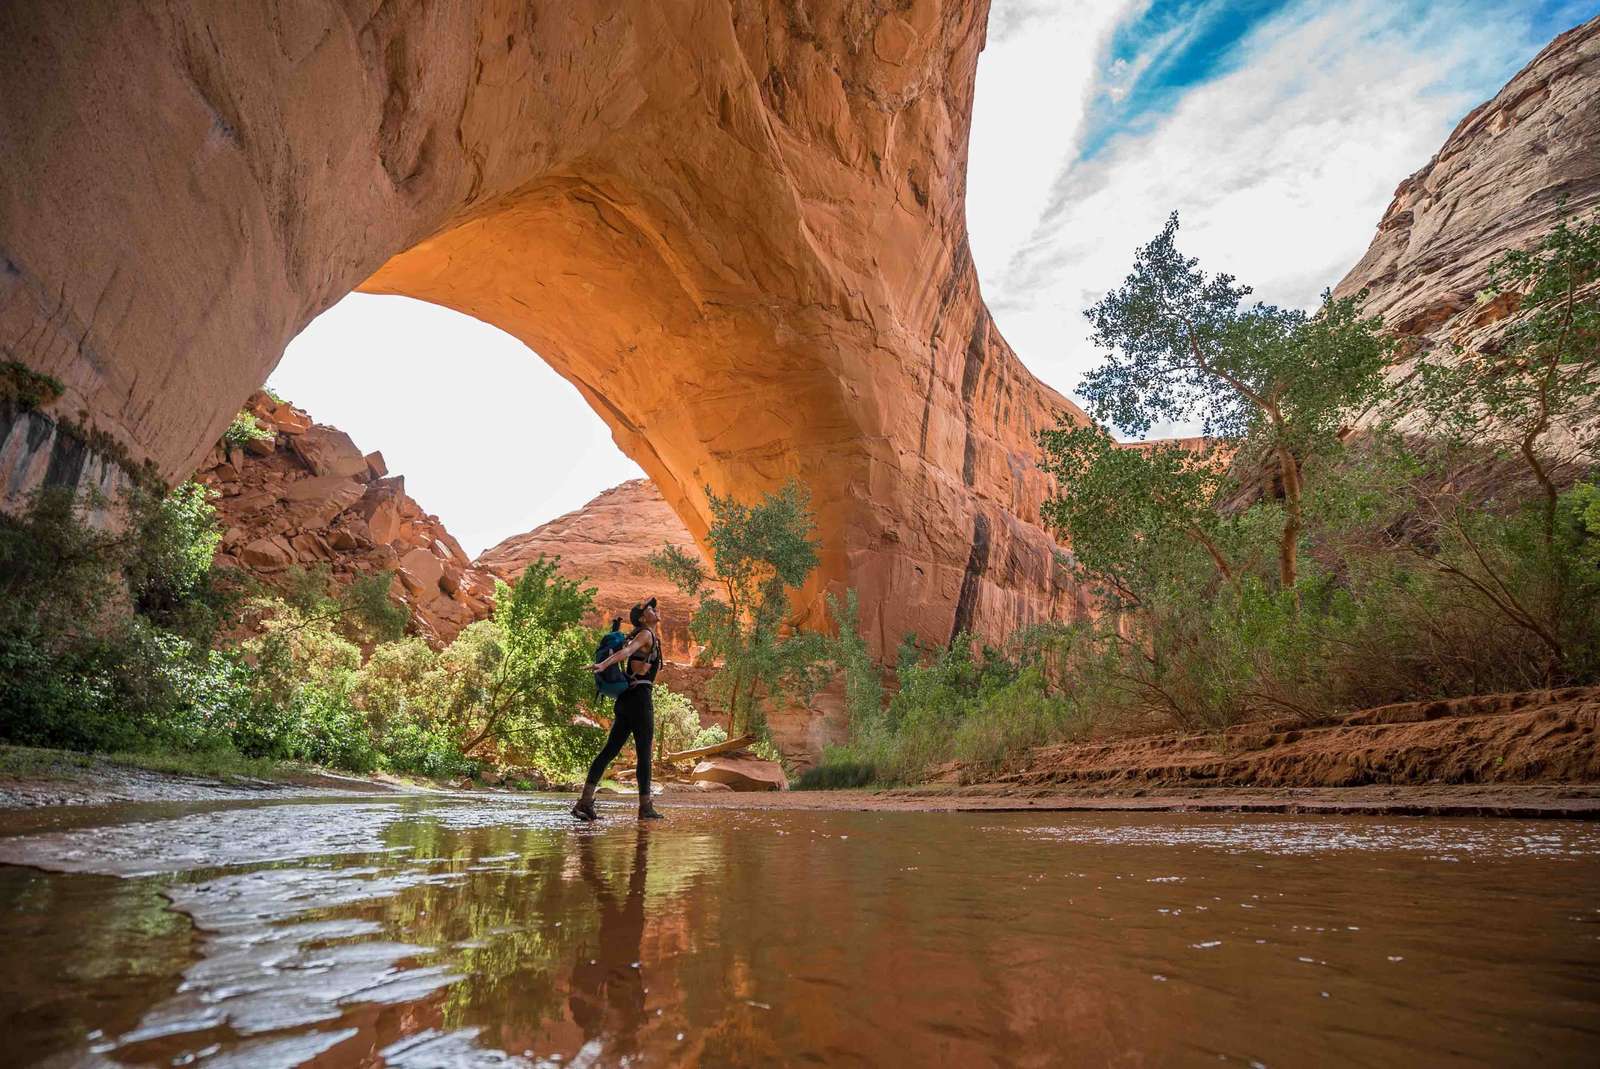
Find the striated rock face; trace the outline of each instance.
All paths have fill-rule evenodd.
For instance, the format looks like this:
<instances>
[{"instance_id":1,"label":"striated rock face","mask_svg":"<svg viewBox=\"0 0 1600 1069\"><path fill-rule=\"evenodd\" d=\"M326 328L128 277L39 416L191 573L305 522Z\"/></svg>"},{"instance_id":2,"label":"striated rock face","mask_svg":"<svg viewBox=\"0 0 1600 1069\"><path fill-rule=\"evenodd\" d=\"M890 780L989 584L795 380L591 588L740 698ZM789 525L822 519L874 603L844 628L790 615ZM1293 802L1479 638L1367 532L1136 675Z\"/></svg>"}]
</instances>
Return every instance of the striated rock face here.
<instances>
[{"instance_id":1,"label":"striated rock face","mask_svg":"<svg viewBox=\"0 0 1600 1069\"><path fill-rule=\"evenodd\" d=\"M1530 246L1552 226L1563 198L1569 210L1586 214L1600 204L1600 21L1599 17L1558 37L1494 97L1467 115L1428 164L1400 183L1369 250L1335 289L1336 297L1369 290L1368 311L1382 315L1388 326L1429 346L1451 341L1470 346L1512 310L1503 306L1477 306L1475 296L1486 285L1488 263L1505 250Z\"/></svg>"},{"instance_id":2,"label":"striated rock face","mask_svg":"<svg viewBox=\"0 0 1600 1069\"><path fill-rule=\"evenodd\" d=\"M597 611L592 623L606 626L614 616L622 616L625 631L628 627L627 613L634 603L656 596L663 620L659 629L664 648L664 661L658 678L667 686L691 699L707 724L715 720L706 697L706 685L713 671L693 664L698 651L688 627L694 605L651 569L646 557L668 544L699 555L700 550L684 525L649 480L632 480L605 491L582 507L530 531L507 539L485 551L474 561L474 569L511 583L540 555L560 558L559 572L595 588Z\"/></svg>"},{"instance_id":3,"label":"striated rock face","mask_svg":"<svg viewBox=\"0 0 1600 1069\"><path fill-rule=\"evenodd\" d=\"M391 595L412 611L411 629L437 646L449 641L466 625L492 612L493 577L475 568L436 516L428 515L405 493L403 477L389 477L379 454L363 455L344 431L314 423L305 412L258 391L246 407L274 437L226 453L219 448L206 458L195 478L213 489L223 537L217 563L246 571L270 586L284 578L291 567L326 564L335 583L386 569L397 574Z\"/></svg>"},{"instance_id":4,"label":"striated rock face","mask_svg":"<svg viewBox=\"0 0 1600 1069\"><path fill-rule=\"evenodd\" d=\"M596 589L596 625L622 615L624 630L629 627L627 615L633 605L655 595L663 618L660 630L665 656L684 661L694 658L694 644L687 627L694 605L653 570L646 558L668 544L700 556L700 551L689 532L649 480L632 480L601 493L586 505L527 532L507 539L479 554L474 566L511 583L539 556L560 557L559 571L568 578L581 579Z\"/></svg>"},{"instance_id":5,"label":"striated rock face","mask_svg":"<svg viewBox=\"0 0 1600 1069\"><path fill-rule=\"evenodd\" d=\"M817 579L799 600L804 623L818 624L823 591L857 588L872 644L889 651L908 630L938 642L965 628L995 639L1021 623L1083 611L1036 519L1049 484L1035 466L1032 433L1074 408L1027 373L997 331L982 301L966 238L963 198L973 79L988 14L983 0L737 0L724 4L549 0L251 5L73 4L20 0L0 6L0 40L19 42L0 66L0 353L63 380L62 412L76 413L172 480L190 473L304 324L352 289L412 295L469 313L513 333L576 385L695 536L707 527L706 487L749 500L795 476L812 489L825 551Z\"/></svg>"}]
</instances>

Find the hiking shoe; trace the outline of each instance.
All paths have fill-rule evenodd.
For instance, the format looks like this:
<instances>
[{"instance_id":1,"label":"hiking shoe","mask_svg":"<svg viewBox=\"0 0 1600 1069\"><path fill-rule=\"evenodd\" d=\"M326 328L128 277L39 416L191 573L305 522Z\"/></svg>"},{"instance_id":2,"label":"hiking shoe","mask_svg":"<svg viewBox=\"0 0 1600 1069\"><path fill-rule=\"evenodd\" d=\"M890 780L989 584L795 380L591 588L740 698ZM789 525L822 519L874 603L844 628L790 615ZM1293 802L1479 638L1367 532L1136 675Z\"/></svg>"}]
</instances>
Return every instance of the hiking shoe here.
<instances>
[{"instance_id":1,"label":"hiking shoe","mask_svg":"<svg viewBox=\"0 0 1600 1069\"><path fill-rule=\"evenodd\" d=\"M639 820L656 820L665 819L664 815L654 808L653 804L648 803L640 808L638 814Z\"/></svg>"},{"instance_id":2,"label":"hiking shoe","mask_svg":"<svg viewBox=\"0 0 1600 1069\"><path fill-rule=\"evenodd\" d=\"M586 802L580 799L571 809L571 815L579 820L591 822L601 818L595 809L592 801Z\"/></svg>"}]
</instances>

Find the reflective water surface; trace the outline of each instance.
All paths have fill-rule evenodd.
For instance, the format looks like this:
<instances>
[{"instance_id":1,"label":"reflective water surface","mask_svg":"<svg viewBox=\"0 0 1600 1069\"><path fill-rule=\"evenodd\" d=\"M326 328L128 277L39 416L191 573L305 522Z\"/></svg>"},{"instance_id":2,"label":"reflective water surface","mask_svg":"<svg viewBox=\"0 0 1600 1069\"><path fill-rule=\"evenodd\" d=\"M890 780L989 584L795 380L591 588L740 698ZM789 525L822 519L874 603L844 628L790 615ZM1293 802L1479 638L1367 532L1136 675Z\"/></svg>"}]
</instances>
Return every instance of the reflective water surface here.
<instances>
[{"instance_id":1,"label":"reflective water surface","mask_svg":"<svg viewBox=\"0 0 1600 1069\"><path fill-rule=\"evenodd\" d=\"M675 809L665 824L640 828L621 811L598 826L571 827L561 799L488 801L420 800L148 807L14 819L0 852L0 1022L5 1064L269 1066L780 1065L1595 1065L1600 1044L1600 828L1579 823L1163 814L916 814Z\"/></svg>"}]
</instances>

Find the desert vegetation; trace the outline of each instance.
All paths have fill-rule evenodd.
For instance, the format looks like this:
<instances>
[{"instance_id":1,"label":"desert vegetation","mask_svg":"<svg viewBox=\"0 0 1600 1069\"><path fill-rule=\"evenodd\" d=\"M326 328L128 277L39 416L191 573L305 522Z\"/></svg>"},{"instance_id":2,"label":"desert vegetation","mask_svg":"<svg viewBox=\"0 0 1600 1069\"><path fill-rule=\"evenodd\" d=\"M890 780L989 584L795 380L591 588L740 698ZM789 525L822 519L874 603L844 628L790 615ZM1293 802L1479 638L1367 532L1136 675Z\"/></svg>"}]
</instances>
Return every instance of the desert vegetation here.
<instances>
[{"instance_id":1,"label":"desert vegetation","mask_svg":"<svg viewBox=\"0 0 1600 1069\"><path fill-rule=\"evenodd\" d=\"M1078 387L1094 423L1065 423L1040 435L1041 462L1059 481L1043 519L1072 546L1066 562L1102 610L1091 619L1025 628L994 647L961 637L934 649L907 636L885 702L851 701L851 736L801 782L810 787L915 782L949 761L976 777L1004 769L1031 746L1103 733L1172 729L1215 730L1251 718L1313 723L1379 703L1600 681L1600 491L1595 482L1600 354L1600 218L1562 218L1535 248L1498 257L1480 299L1485 318L1505 317L1487 342L1417 354L1361 312L1362 296L1325 297L1315 314L1249 301L1250 289L1180 253L1176 215L1136 256L1126 281L1085 313L1105 359ZM1124 445L1107 428L1136 436L1170 425L1198 427L1197 439ZM865 692L871 667L856 665L857 690Z\"/></svg>"},{"instance_id":2,"label":"desert vegetation","mask_svg":"<svg viewBox=\"0 0 1600 1069\"><path fill-rule=\"evenodd\" d=\"M277 591L212 565L219 534L205 488L190 482L164 495L137 489L110 511L126 519L117 532L89 524L89 513L107 504L46 490L22 516L0 518L0 740L22 745L152 756L182 754L195 769L263 769L270 761L292 761L357 772L387 771L441 778L468 777L487 765L515 768L513 785L530 786L573 780L602 733L590 716L601 713L587 670L597 635L584 621L592 614L592 590L557 574L555 561L540 558L513 585L500 584L493 617L470 625L442 650L404 633L409 613L389 596L393 577L383 572L340 587L323 568L293 569ZM663 688L660 698L674 742L705 737L694 706Z\"/></svg>"}]
</instances>

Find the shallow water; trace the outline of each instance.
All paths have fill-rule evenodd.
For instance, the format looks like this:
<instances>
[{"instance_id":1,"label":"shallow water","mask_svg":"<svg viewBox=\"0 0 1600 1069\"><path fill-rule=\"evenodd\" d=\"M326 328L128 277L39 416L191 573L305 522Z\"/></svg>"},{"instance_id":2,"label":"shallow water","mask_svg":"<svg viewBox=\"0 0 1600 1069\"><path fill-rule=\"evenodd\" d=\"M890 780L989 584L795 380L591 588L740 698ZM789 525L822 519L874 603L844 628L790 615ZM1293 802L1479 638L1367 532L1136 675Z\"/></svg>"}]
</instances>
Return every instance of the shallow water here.
<instances>
[{"instance_id":1,"label":"shallow water","mask_svg":"<svg viewBox=\"0 0 1600 1069\"><path fill-rule=\"evenodd\" d=\"M807 1063L889 1065L1594 1065L1600 1037L1600 828L1578 823L1163 814L954 814L677 810L665 824L642 828L621 814L594 827L572 827L561 799L157 806L47 816L0 844L0 1023L6 1064L247 1066L760 1065Z\"/></svg>"}]
</instances>

